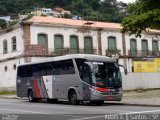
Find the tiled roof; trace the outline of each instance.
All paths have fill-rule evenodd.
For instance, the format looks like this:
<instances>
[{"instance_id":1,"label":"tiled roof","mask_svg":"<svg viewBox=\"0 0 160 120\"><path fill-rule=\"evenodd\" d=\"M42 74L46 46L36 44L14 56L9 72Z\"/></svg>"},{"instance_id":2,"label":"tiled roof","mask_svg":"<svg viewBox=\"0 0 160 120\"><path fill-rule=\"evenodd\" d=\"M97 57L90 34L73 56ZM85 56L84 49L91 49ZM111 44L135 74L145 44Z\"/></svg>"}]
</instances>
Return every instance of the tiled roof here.
<instances>
[{"instance_id":1,"label":"tiled roof","mask_svg":"<svg viewBox=\"0 0 160 120\"><path fill-rule=\"evenodd\" d=\"M43 16L35 16L33 17L26 22L45 24L62 25L77 26L87 26L95 28L105 28L116 29L120 30L122 27L120 23L116 23L102 22L91 21L81 20L66 19L64 18L58 18L46 16L47 17ZM160 33L160 30L150 29L149 28L149 32L154 33Z\"/></svg>"},{"instance_id":2,"label":"tiled roof","mask_svg":"<svg viewBox=\"0 0 160 120\"><path fill-rule=\"evenodd\" d=\"M61 25L65 25L78 26L88 26L93 27L106 28L117 29L121 29L121 25L117 23L113 23L101 22L90 21L82 20L78 20L68 19L60 18L48 17L38 16L34 16L34 17L28 20L27 22L36 23L50 24L54 24L58 25L57 24Z\"/></svg>"}]
</instances>

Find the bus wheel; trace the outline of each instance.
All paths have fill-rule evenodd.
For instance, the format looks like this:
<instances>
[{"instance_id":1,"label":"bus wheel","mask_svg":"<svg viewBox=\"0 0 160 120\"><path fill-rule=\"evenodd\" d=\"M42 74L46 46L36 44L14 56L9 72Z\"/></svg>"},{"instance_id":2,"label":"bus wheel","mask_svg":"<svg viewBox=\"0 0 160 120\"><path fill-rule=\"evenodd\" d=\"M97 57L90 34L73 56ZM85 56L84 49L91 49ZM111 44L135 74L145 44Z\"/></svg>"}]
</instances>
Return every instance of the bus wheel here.
<instances>
[{"instance_id":1,"label":"bus wheel","mask_svg":"<svg viewBox=\"0 0 160 120\"><path fill-rule=\"evenodd\" d=\"M30 90L28 92L28 98L29 102L37 102L39 100L33 97L33 92L34 91Z\"/></svg>"},{"instance_id":2,"label":"bus wheel","mask_svg":"<svg viewBox=\"0 0 160 120\"><path fill-rule=\"evenodd\" d=\"M77 95L75 91L71 91L69 95L69 102L71 105L75 105L79 103L79 101L77 99Z\"/></svg>"}]
</instances>

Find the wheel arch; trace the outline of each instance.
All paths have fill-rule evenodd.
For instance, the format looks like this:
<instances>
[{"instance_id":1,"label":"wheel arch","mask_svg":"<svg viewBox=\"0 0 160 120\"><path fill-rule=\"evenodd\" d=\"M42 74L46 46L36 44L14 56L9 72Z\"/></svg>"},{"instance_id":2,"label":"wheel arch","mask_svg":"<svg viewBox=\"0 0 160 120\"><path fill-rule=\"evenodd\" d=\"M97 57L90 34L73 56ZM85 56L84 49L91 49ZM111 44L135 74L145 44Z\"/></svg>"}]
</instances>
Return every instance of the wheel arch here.
<instances>
[{"instance_id":1,"label":"wheel arch","mask_svg":"<svg viewBox=\"0 0 160 120\"><path fill-rule=\"evenodd\" d=\"M29 86L27 93L27 98L28 96L30 91L32 91L34 95L33 89L30 87Z\"/></svg>"},{"instance_id":2,"label":"wheel arch","mask_svg":"<svg viewBox=\"0 0 160 120\"><path fill-rule=\"evenodd\" d=\"M73 91L77 94L76 90L74 89L76 88L69 88L68 93L68 99L69 101L69 96L72 91Z\"/></svg>"}]
</instances>

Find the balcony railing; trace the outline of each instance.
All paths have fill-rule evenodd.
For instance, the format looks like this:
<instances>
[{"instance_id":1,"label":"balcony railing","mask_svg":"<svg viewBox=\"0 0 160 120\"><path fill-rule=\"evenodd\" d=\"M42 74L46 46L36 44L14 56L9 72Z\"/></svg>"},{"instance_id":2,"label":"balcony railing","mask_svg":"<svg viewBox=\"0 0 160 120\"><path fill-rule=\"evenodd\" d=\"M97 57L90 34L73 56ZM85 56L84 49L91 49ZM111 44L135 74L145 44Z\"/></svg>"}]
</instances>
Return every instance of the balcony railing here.
<instances>
[{"instance_id":1,"label":"balcony railing","mask_svg":"<svg viewBox=\"0 0 160 120\"><path fill-rule=\"evenodd\" d=\"M154 57L160 56L160 52L158 51L153 51L139 50L129 50L128 52L128 56L133 57L142 57L140 56L144 57L151 56L156 56Z\"/></svg>"},{"instance_id":2,"label":"balcony railing","mask_svg":"<svg viewBox=\"0 0 160 120\"><path fill-rule=\"evenodd\" d=\"M121 50L106 50L106 56L107 56L111 57L114 53L115 54L121 55Z\"/></svg>"},{"instance_id":3,"label":"balcony railing","mask_svg":"<svg viewBox=\"0 0 160 120\"><path fill-rule=\"evenodd\" d=\"M75 54L79 53L90 54L96 54L96 49L81 49L67 48L63 48L61 49L49 49L48 53L50 54L48 55L55 55L56 56L68 54Z\"/></svg>"}]
</instances>

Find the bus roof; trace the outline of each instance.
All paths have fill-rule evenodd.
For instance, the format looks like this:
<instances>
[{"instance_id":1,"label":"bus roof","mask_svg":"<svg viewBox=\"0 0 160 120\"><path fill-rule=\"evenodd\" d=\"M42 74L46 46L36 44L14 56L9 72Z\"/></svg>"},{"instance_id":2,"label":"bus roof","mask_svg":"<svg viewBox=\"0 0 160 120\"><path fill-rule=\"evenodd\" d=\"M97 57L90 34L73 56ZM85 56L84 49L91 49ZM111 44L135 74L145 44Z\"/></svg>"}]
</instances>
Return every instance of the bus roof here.
<instances>
[{"instance_id":1,"label":"bus roof","mask_svg":"<svg viewBox=\"0 0 160 120\"><path fill-rule=\"evenodd\" d=\"M113 58L108 57L99 55L85 54L70 54L68 55L58 56L44 59L42 60L38 60L33 62L25 63L18 66L28 65L42 63L56 61L69 59L82 58L90 60L100 61L115 62L117 61Z\"/></svg>"}]
</instances>

